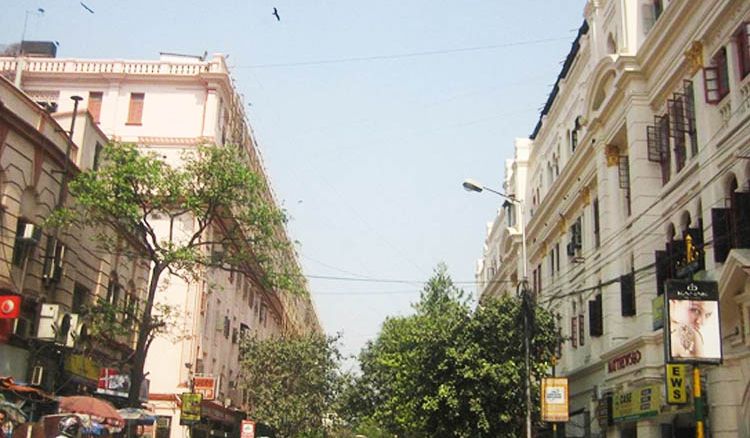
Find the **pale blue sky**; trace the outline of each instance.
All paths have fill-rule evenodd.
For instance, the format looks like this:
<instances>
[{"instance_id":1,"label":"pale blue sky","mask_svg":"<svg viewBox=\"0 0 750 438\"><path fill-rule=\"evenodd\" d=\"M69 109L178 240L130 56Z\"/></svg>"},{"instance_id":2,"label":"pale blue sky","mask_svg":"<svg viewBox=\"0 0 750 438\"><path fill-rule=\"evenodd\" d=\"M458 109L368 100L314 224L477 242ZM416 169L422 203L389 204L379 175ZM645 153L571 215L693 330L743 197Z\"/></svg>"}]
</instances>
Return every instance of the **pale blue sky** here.
<instances>
[{"instance_id":1,"label":"pale blue sky","mask_svg":"<svg viewBox=\"0 0 750 438\"><path fill-rule=\"evenodd\" d=\"M160 51L196 54L226 52L238 88L251 105L247 108L276 193L291 215L290 234L302 243L298 249L307 276L370 279L362 281L309 278L320 319L328 333L343 331L343 352L353 354L376 335L385 316L409 314L422 286L440 260L446 262L455 281L473 294L476 259L481 256L486 226L503 200L488 194L468 194L460 186L465 177L474 177L489 186L500 188L505 159L511 157L513 138L529 136L582 20L584 0L469 1L421 0L344 1L238 0L194 1L84 0L95 13L88 13L77 0L0 0L0 44L20 40L26 10L46 9L44 16L29 15L26 38L59 41L58 57L157 59ZM271 14L275 6L280 11L280 23Z\"/></svg>"}]
</instances>

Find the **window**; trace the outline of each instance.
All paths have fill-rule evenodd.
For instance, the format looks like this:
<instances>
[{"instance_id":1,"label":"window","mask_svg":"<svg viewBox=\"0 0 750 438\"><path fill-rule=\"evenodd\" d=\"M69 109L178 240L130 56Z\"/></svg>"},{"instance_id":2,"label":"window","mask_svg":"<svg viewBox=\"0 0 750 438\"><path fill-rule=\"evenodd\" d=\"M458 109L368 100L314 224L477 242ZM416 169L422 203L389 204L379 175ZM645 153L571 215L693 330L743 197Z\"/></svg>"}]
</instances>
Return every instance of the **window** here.
<instances>
[{"instance_id":1,"label":"window","mask_svg":"<svg viewBox=\"0 0 750 438\"><path fill-rule=\"evenodd\" d=\"M660 160L660 165L663 184L667 184L670 180L671 158L669 147L670 147L669 130L669 117L665 115L663 116L656 116L655 121L657 133L657 141Z\"/></svg>"},{"instance_id":2,"label":"window","mask_svg":"<svg viewBox=\"0 0 750 438\"><path fill-rule=\"evenodd\" d=\"M141 125L142 121L143 110L145 94L143 93L131 93L127 123L129 125Z\"/></svg>"},{"instance_id":3,"label":"window","mask_svg":"<svg viewBox=\"0 0 750 438\"><path fill-rule=\"evenodd\" d=\"M83 309L90 295L90 290L79 283L75 283L74 287L73 298L72 302L71 309L73 313L80 313Z\"/></svg>"},{"instance_id":4,"label":"window","mask_svg":"<svg viewBox=\"0 0 750 438\"><path fill-rule=\"evenodd\" d=\"M585 329L584 320L583 307L581 307L579 315L578 314L579 343L580 347L585 345Z\"/></svg>"},{"instance_id":5,"label":"window","mask_svg":"<svg viewBox=\"0 0 750 438\"><path fill-rule=\"evenodd\" d=\"M570 142L571 148L571 152L575 152L578 142L578 127L576 126L571 132Z\"/></svg>"},{"instance_id":6,"label":"window","mask_svg":"<svg viewBox=\"0 0 750 438\"><path fill-rule=\"evenodd\" d=\"M687 130L683 98L674 98L668 100L668 105L669 135L673 140L673 149L675 160L675 171L679 172L684 168L686 161L686 149L685 134Z\"/></svg>"},{"instance_id":7,"label":"window","mask_svg":"<svg viewBox=\"0 0 750 438\"><path fill-rule=\"evenodd\" d=\"M106 301L111 305L116 306L118 305L120 292L122 287L118 282L117 274L113 272L110 274L110 278L107 289Z\"/></svg>"},{"instance_id":8,"label":"window","mask_svg":"<svg viewBox=\"0 0 750 438\"><path fill-rule=\"evenodd\" d=\"M570 257L579 257L581 253L582 243L582 228L581 217L579 216L570 228L570 240L567 246L567 255Z\"/></svg>"},{"instance_id":9,"label":"window","mask_svg":"<svg viewBox=\"0 0 750 438\"><path fill-rule=\"evenodd\" d=\"M621 316L636 316L636 307L635 284L634 271L620 277L621 291Z\"/></svg>"},{"instance_id":10,"label":"window","mask_svg":"<svg viewBox=\"0 0 750 438\"><path fill-rule=\"evenodd\" d=\"M598 337L603 335L603 320L602 297L601 293L599 293L594 300L590 300L588 303L589 309L589 317L590 337Z\"/></svg>"},{"instance_id":11,"label":"window","mask_svg":"<svg viewBox=\"0 0 750 438\"><path fill-rule=\"evenodd\" d=\"M750 72L750 22L743 22L735 34L736 44L738 55L738 60L739 74L740 79L745 78Z\"/></svg>"},{"instance_id":12,"label":"window","mask_svg":"<svg viewBox=\"0 0 750 438\"><path fill-rule=\"evenodd\" d=\"M24 219L19 218L17 224L12 260L12 264L21 268L27 259L34 247L39 241L41 237L41 228Z\"/></svg>"},{"instance_id":13,"label":"window","mask_svg":"<svg viewBox=\"0 0 750 438\"><path fill-rule=\"evenodd\" d=\"M230 320L228 316L224 316L223 327L223 335L225 339L229 339L230 333Z\"/></svg>"},{"instance_id":14,"label":"window","mask_svg":"<svg viewBox=\"0 0 750 438\"><path fill-rule=\"evenodd\" d=\"M99 124L100 120L100 115L103 96L103 92L95 92L91 91L93 92L89 92L88 103L88 111L91 115L95 123Z\"/></svg>"},{"instance_id":15,"label":"window","mask_svg":"<svg viewBox=\"0 0 750 438\"><path fill-rule=\"evenodd\" d=\"M94 156L93 158L92 169L94 170L98 170L100 166L101 155L102 153L103 147L98 141L95 146Z\"/></svg>"},{"instance_id":16,"label":"window","mask_svg":"<svg viewBox=\"0 0 750 438\"><path fill-rule=\"evenodd\" d=\"M729 208L715 208L711 210L712 218L713 241L714 251L714 260L719 263L723 263L726 259L729 253L732 248L750 248L750 192L740 192L736 191L738 186L735 178L731 183L729 189Z\"/></svg>"},{"instance_id":17,"label":"window","mask_svg":"<svg viewBox=\"0 0 750 438\"><path fill-rule=\"evenodd\" d=\"M729 92L729 81L726 48L722 47L714 56L711 62L711 66L704 68L705 97L707 103L715 104L721 101Z\"/></svg>"},{"instance_id":18,"label":"window","mask_svg":"<svg viewBox=\"0 0 750 438\"><path fill-rule=\"evenodd\" d=\"M663 11L663 0L653 0L653 12L654 20L658 20Z\"/></svg>"},{"instance_id":19,"label":"window","mask_svg":"<svg viewBox=\"0 0 750 438\"><path fill-rule=\"evenodd\" d=\"M62 277L64 262L65 251L66 247L57 239L51 236L47 237L47 244L45 252L42 277L46 283L57 283Z\"/></svg>"}]
</instances>

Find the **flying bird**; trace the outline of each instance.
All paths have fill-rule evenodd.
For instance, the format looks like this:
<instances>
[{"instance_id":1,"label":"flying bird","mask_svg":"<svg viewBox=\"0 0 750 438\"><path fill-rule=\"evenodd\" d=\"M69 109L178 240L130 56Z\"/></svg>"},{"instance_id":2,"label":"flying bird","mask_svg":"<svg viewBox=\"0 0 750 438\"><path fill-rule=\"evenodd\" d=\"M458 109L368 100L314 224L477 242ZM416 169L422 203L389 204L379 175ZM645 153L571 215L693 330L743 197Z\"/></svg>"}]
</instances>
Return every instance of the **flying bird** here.
<instances>
[{"instance_id":1,"label":"flying bird","mask_svg":"<svg viewBox=\"0 0 750 438\"><path fill-rule=\"evenodd\" d=\"M280 17L278 11L276 7L274 7L272 16L273 14L276 17L277 21L280 21Z\"/></svg>"},{"instance_id":2,"label":"flying bird","mask_svg":"<svg viewBox=\"0 0 750 438\"><path fill-rule=\"evenodd\" d=\"M92 14L94 14L94 10L92 9L88 6L82 2L80 2L80 5L86 10Z\"/></svg>"}]
</instances>

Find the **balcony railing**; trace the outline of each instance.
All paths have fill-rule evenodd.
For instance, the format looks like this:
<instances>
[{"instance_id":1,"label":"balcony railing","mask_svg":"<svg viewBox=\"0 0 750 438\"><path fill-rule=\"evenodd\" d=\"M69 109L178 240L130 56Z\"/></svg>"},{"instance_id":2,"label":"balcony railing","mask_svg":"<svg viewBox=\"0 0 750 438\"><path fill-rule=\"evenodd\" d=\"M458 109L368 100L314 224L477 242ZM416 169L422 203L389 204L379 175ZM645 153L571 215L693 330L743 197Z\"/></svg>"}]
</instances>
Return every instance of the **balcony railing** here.
<instances>
[{"instance_id":1,"label":"balcony railing","mask_svg":"<svg viewBox=\"0 0 750 438\"><path fill-rule=\"evenodd\" d=\"M115 61L107 60L99 61L59 59L32 59L26 59L23 70L28 73L64 73L87 74L110 74L149 75L195 76L204 73L229 73L222 59L198 63L178 63L163 61ZM0 58L0 71L16 71L18 63L17 58Z\"/></svg>"}]
</instances>

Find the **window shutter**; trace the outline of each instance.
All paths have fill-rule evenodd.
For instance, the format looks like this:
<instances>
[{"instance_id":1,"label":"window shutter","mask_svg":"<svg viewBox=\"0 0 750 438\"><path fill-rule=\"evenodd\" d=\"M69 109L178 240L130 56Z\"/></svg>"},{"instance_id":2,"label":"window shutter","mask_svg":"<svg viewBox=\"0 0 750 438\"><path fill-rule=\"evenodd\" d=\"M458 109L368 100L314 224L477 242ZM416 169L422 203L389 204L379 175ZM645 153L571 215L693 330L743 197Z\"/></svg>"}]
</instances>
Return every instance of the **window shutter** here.
<instances>
[{"instance_id":1,"label":"window shutter","mask_svg":"<svg viewBox=\"0 0 750 438\"><path fill-rule=\"evenodd\" d=\"M750 73L750 22L744 22L740 27L737 37L737 47L739 52L738 55L740 71L740 77L743 78Z\"/></svg>"},{"instance_id":2,"label":"window shutter","mask_svg":"<svg viewBox=\"0 0 750 438\"><path fill-rule=\"evenodd\" d=\"M750 192L732 192L732 234L735 248L750 248Z\"/></svg>"},{"instance_id":3,"label":"window shutter","mask_svg":"<svg viewBox=\"0 0 750 438\"><path fill-rule=\"evenodd\" d=\"M618 166L619 186L622 189L627 190L630 188L629 167L629 158L626 154L620 157Z\"/></svg>"},{"instance_id":4,"label":"window shutter","mask_svg":"<svg viewBox=\"0 0 750 438\"><path fill-rule=\"evenodd\" d=\"M588 302L589 310L589 331L591 337L597 337L603 335L603 322L602 299L602 295L598 294L595 299Z\"/></svg>"},{"instance_id":5,"label":"window shutter","mask_svg":"<svg viewBox=\"0 0 750 438\"><path fill-rule=\"evenodd\" d=\"M89 95L87 107L88 111L92 116L95 123L100 123L100 115L103 96L103 92L90 92Z\"/></svg>"},{"instance_id":6,"label":"window shutter","mask_svg":"<svg viewBox=\"0 0 750 438\"><path fill-rule=\"evenodd\" d=\"M571 344L573 348L577 348L578 343L577 342L578 331L577 327L577 323L578 319L576 315L571 318Z\"/></svg>"},{"instance_id":7,"label":"window shutter","mask_svg":"<svg viewBox=\"0 0 750 438\"><path fill-rule=\"evenodd\" d=\"M721 100L719 80L719 73L717 67L704 67L703 71L705 92L705 99L708 104L716 104Z\"/></svg>"},{"instance_id":8,"label":"window shutter","mask_svg":"<svg viewBox=\"0 0 750 438\"><path fill-rule=\"evenodd\" d=\"M654 162L661 163L661 154L659 148L658 131L656 126L647 126L647 144L648 160Z\"/></svg>"},{"instance_id":9,"label":"window shutter","mask_svg":"<svg viewBox=\"0 0 750 438\"><path fill-rule=\"evenodd\" d=\"M670 178L670 154L669 147L670 143L669 136L669 118L667 114L663 116L655 116L655 123L657 127L657 138L660 157L662 180L663 184L666 184Z\"/></svg>"},{"instance_id":10,"label":"window shutter","mask_svg":"<svg viewBox=\"0 0 750 438\"><path fill-rule=\"evenodd\" d=\"M662 295L665 290L665 281L670 278L669 258L667 251L655 251L656 282L657 286L656 290L658 295Z\"/></svg>"},{"instance_id":11,"label":"window shutter","mask_svg":"<svg viewBox=\"0 0 750 438\"><path fill-rule=\"evenodd\" d=\"M632 316L636 315L635 291L634 274L630 273L620 277L621 289L621 316Z\"/></svg>"},{"instance_id":12,"label":"window shutter","mask_svg":"<svg viewBox=\"0 0 750 438\"><path fill-rule=\"evenodd\" d=\"M585 341L585 333L584 316L583 314L579 314L578 318L579 338L579 344L584 347Z\"/></svg>"},{"instance_id":13,"label":"window shutter","mask_svg":"<svg viewBox=\"0 0 750 438\"><path fill-rule=\"evenodd\" d=\"M730 219L730 210L725 208L715 208L711 210L713 238L714 262L723 263L726 259L731 248Z\"/></svg>"},{"instance_id":14,"label":"window shutter","mask_svg":"<svg viewBox=\"0 0 750 438\"><path fill-rule=\"evenodd\" d=\"M667 103L669 124L669 136L673 138L682 137L687 130L687 126L684 114L683 95L679 93L675 93L672 99L668 99Z\"/></svg>"},{"instance_id":15,"label":"window shutter","mask_svg":"<svg viewBox=\"0 0 750 438\"><path fill-rule=\"evenodd\" d=\"M683 80L683 92L685 107L685 116L688 132L689 134L693 134L695 131L695 102L693 89L693 85L692 81L688 80Z\"/></svg>"},{"instance_id":16,"label":"window shutter","mask_svg":"<svg viewBox=\"0 0 750 438\"><path fill-rule=\"evenodd\" d=\"M131 93L130 100L127 124L141 124L145 96L144 93Z\"/></svg>"}]
</instances>

